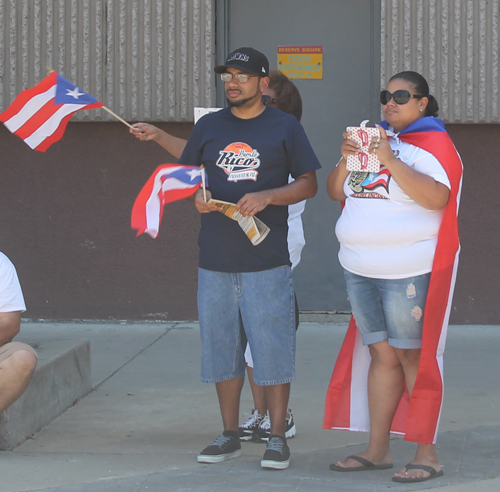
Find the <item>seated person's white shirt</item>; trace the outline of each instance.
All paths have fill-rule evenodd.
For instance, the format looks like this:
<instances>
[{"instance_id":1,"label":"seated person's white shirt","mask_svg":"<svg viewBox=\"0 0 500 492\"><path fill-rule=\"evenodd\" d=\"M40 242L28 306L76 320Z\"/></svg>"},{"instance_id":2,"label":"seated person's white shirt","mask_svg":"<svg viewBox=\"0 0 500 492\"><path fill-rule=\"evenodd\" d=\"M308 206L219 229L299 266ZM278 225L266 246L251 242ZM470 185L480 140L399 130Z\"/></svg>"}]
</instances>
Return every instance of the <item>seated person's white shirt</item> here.
<instances>
[{"instance_id":1,"label":"seated person's white shirt","mask_svg":"<svg viewBox=\"0 0 500 492\"><path fill-rule=\"evenodd\" d=\"M5 313L3 312L25 311L26 308L22 291L18 278L16 270L14 266L7 256L0 252L0 312Z\"/></svg>"}]
</instances>

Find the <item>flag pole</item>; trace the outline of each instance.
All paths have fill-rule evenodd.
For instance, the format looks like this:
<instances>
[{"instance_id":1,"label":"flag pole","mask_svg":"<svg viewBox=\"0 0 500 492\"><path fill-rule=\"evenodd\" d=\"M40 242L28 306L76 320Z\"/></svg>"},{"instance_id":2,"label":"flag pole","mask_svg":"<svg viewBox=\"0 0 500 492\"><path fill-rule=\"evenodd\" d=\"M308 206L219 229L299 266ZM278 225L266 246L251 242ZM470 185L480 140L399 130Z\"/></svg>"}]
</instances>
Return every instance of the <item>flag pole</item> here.
<instances>
[{"instance_id":1,"label":"flag pole","mask_svg":"<svg viewBox=\"0 0 500 492\"><path fill-rule=\"evenodd\" d=\"M108 108L107 107L103 105L102 108L103 109L109 113L110 115L114 117L121 122L130 128L133 128L129 123L124 120ZM46 70L49 72L53 72L54 70L50 67L46 67Z\"/></svg>"},{"instance_id":2,"label":"flag pole","mask_svg":"<svg viewBox=\"0 0 500 492\"><path fill-rule=\"evenodd\" d=\"M130 124L117 115L115 113L105 106L102 106L102 110L103 109L118 120L130 128L134 128Z\"/></svg>"},{"instance_id":3,"label":"flag pole","mask_svg":"<svg viewBox=\"0 0 500 492\"><path fill-rule=\"evenodd\" d=\"M203 191L204 201L207 202L206 191L205 172L205 170L204 165L201 165L202 177L202 187Z\"/></svg>"}]
</instances>

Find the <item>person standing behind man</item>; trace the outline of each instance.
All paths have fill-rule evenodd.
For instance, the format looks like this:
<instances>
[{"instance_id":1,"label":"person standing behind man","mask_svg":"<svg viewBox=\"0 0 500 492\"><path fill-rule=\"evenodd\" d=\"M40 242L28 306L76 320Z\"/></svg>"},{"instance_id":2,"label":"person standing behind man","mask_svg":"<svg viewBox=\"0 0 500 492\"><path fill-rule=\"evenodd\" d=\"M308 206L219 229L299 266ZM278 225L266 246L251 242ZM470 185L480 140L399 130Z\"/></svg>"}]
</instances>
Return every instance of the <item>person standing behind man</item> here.
<instances>
[{"instance_id":1,"label":"person standing behind man","mask_svg":"<svg viewBox=\"0 0 500 492\"><path fill-rule=\"evenodd\" d=\"M321 167L302 127L295 117L262 104L262 95L269 83L269 63L265 55L251 48L239 48L229 55L224 65L215 67L215 72L221 74L229 107L201 118L193 130L179 163L205 166L210 188L207 197L235 203L238 211L245 216L257 215L270 229L269 235L257 246L253 246L236 222L221 214L213 203L205 200L201 188L194 196L195 204L201 215L199 272L198 277L198 303L202 349L201 377L204 382L215 383L224 427L223 433L198 455L198 462L213 463L241 455L238 425L240 394L244 380L245 366L244 354L245 340L250 344L254 361L254 381L265 388L271 423L271 433L261 464L264 468L284 469L289 466L290 453L285 437L285 421L291 381L295 378L295 323L294 292L287 241L288 205L315 196L317 189L316 170ZM288 184L289 173L296 181Z\"/></svg>"},{"instance_id":2,"label":"person standing behind man","mask_svg":"<svg viewBox=\"0 0 500 492\"><path fill-rule=\"evenodd\" d=\"M0 252L0 412L6 409L19 398L28 386L37 363L37 356L35 350L23 343L11 341L20 330L21 313L26 309L22 292L14 265L4 254Z\"/></svg>"}]
</instances>

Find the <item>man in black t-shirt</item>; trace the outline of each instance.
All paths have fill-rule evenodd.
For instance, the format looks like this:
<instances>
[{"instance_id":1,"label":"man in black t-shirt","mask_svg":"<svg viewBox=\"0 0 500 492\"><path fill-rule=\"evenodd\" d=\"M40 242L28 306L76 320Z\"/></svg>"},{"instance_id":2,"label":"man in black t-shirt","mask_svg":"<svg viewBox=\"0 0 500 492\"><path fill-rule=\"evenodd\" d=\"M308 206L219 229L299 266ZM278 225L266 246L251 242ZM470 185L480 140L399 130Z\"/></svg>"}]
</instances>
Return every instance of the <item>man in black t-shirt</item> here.
<instances>
[{"instance_id":1,"label":"man in black t-shirt","mask_svg":"<svg viewBox=\"0 0 500 492\"><path fill-rule=\"evenodd\" d=\"M238 429L239 401L245 370L244 351L246 339L250 345L254 361L254 381L265 388L271 423L271 433L261 466L265 468L283 469L288 467L290 454L285 437L285 422L290 385L295 376L295 321L294 294L287 243L288 205L314 196L317 190L316 171L320 166L302 127L295 117L262 104L262 94L269 82L269 64L265 55L251 48L240 48L229 55L224 65L215 68L225 83L225 91L229 107L221 111L204 116L195 126L179 162L192 165L205 165L210 191L205 202L202 189L195 194L195 204L201 215L198 303L202 344L202 381L216 384L224 428L223 434L198 455L198 462L213 463L241 455ZM270 229L268 236L254 247L237 223L217 211L216 206L207 201L211 198L236 203L236 209L244 216L258 216ZM288 184L289 174L296 180Z\"/></svg>"}]
</instances>

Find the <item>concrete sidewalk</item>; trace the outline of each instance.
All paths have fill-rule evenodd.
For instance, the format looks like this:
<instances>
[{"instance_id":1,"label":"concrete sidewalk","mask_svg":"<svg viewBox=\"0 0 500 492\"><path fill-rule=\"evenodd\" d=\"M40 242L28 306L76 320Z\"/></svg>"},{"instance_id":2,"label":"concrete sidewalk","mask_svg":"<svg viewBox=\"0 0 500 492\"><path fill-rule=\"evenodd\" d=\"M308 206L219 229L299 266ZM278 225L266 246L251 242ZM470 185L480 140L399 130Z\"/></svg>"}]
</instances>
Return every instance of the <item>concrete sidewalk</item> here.
<instances>
[{"instance_id":1,"label":"concrete sidewalk","mask_svg":"<svg viewBox=\"0 0 500 492\"><path fill-rule=\"evenodd\" d=\"M0 492L43 490L54 492L253 491L281 490L314 491L336 490L340 491L423 490L443 487L450 492L491 492L500 490L500 387L498 383L500 343L500 326L450 326L445 364L445 398L438 443L438 455L445 471L444 477L410 486L391 482L392 470L357 473L338 473L329 471L328 464L363 449L368 434L322 430L325 391L346 328L345 324L302 323L298 332L297 379L293 384L290 404L297 426L297 436L289 442L292 454L290 468L284 471L270 471L259 468L265 445L250 442L242 444L242 457L215 466L196 463L196 455L222 431L214 386L199 382L200 347L198 323L124 324L48 324L24 323L19 340L29 341L31 336L43 334L48 339L89 339L91 343L92 379L95 390L32 438L11 452L0 452ZM396 470L412 460L415 446L398 438L391 443ZM250 389L246 383L240 412L249 412L252 406Z\"/></svg>"}]
</instances>

